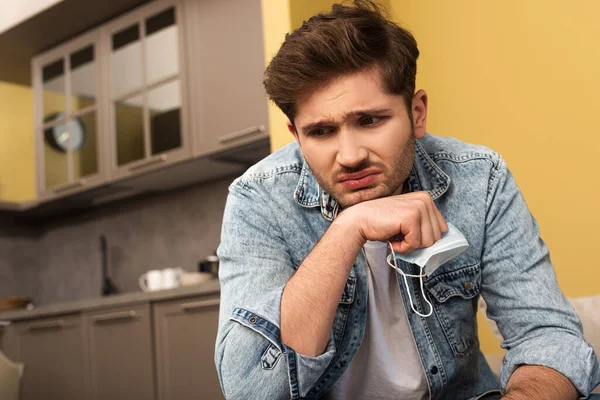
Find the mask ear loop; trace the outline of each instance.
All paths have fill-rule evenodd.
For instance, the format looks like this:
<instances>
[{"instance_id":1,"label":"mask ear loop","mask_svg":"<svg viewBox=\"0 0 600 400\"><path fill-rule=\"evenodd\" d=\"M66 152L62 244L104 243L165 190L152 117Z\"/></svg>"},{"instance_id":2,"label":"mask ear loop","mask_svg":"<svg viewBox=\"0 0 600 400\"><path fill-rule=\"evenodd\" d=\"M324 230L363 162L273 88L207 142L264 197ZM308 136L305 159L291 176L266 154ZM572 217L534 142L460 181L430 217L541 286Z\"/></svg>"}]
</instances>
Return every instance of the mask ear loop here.
<instances>
[{"instance_id":1,"label":"mask ear loop","mask_svg":"<svg viewBox=\"0 0 600 400\"><path fill-rule=\"evenodd\" d=\"M433 307L427 298L425 294L423 283L423 277L428 275L422 273L417 275L415 274L407 274L398 267L396 259L396 254L392 246L391 242L387 241L388 245L391 251L391 254L387 256L387 261L388 265L394 269L402 275L406 289L407 293L409 297L411 308L415 313L422 317L428 317L432 315L433 311ZM419 278L420 283L420 287L423 299L429 306L429 311L427 314L423 314L416 310L414 306L413 301L407 280L407 277ZM393 259L393 265L391 262Z\"/></svg>"}]
</instances>

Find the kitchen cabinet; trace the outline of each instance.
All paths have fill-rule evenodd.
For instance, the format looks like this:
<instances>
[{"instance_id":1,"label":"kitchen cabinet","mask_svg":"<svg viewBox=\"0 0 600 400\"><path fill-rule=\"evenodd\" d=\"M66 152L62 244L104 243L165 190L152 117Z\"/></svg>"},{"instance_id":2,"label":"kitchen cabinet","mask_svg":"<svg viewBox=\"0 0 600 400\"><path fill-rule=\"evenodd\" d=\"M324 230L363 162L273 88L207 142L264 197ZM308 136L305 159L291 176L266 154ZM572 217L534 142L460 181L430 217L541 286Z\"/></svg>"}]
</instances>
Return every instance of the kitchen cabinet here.
<instances>
[{"instance_id":1,"label":"kitchen cabinet","mask_svg":"<svg viewBox=\"0 0 600 400\"><path fill-rule=\"evenodd\" d=\"M219 298L212 296L156 303L153 310L155 325L155 343L157 362L157 384L159 400L182 400L202 398L211 399L219 399L223 398L213 360L218 324Z\"/></svg>"},{"instance_id":2,"label":"kitchen cabinet","mask_svg":"<svg viewBox=\"0 0 600 400\"><path fill-rule=\"evenodd\" d=\"M55 200L73 201L74 207L86 207L150 191L171 189L176 181L182 186L241 173L250 165L269 154L268 103L262 83L265 62L261 5L260 0L157 0L145 4L53 49L37 56L32 60L35 113L35 129L39 209L47 208L38 215L61 209Z\"/></svg>"},{"instance_id":3,"label":"kitchen cabinet","mask_svg":"<svg viewBox=\"0 0 600 400\"><path fill-rule=\"evenodd\" d=\"M191 151L187 118L187 100L182 25L183 2L175 0L158 0L124 15L86 34L38 56L32 60L35 113L38 194L42 200L83 191L119 178L128 177L189 158Z\"/></svg>"},{"instance_id":4,"label":"kitchen cabinet","mask_svg":"<svg viewBox=\"0 0 600 400\"><path fill-rule=\"evenodd\" d=\"M137 400L154 400L153 358L150 303L141 305L121 307L86 313L83 316L84 326L86 330L87 353L89 361L90 386L91 394L90 399Z\"/></svg>"},{"instance_id":5,"label":"kitchen cabinet","mask_svg":"<svg viewBox=\"0 0 600 400\"><path fill-rule=\"evenodd\" d=\"M11 360L16 360L20 359L19 348L19 339L15 327L11 324L6 325L0 325L0 350Z\"/></svg>"},{"instance_id":6,"label":"kitchen cabinet","mask_svg":"<svg viewBox=\"0 0 600 400\"><path fill-rule=\"evenodd\" d=\"M183 1L154 1L104 26L103 42L107 63L107 88L109 95L107 107L109 111L110 163L111 177L118 178L158 168L189 158L191 154L188 119L186 67L183 28Z\"/></svg>"},{"instance_id":7,"label":"kitchen cabinet","mask_svg":"<svg viewBox=\"0 0 600 400\"><path fill-rule=\"evenodd\" d=\"M202 398L223 399L214 362L214 350L218 325L219 300L218 285L213 284L202 288L182 288L169 291L123 295L129 300L120 300L118 296L83 302L89 307L94 302L92 309L50 307L53 317L38 314L26 320L14 320L4 328L0 343L2 350L14 361L25 363L23 386L24 400L51 399L92 399L181 400Z\"/></svg>"},{"instance_id":8,"label":"kitchen cabinet","mask_svg":"<svg viewBox=\"0 0 600 400\"><path fill-rule=\"evenodd\" d=\"M22 399L27 400L36 400L41 399L48 400L81 399L87 398L88 382L88 372L81 315L67 315L59 317L38 319L32 321L16 322L11 328L15 329L19 339L19 361L25 363L26 367L23 379L23 390Z\"/></svg>"},{"instance_id":9,"label":"kitchen cabinet","mask_svg":"<svg viewBox=\"0 0 600 400\"><path fill-rule=\"evenodd\" d=\"M103 110L102 102L103 98L100 76L101 66L99 33L92 32L35 58L32 63L34 94L34 124L37 161L37 186L39 197L43 199L79 191L103 182L106 175L106 166L103 160L105 149L104 125L102 120Z\"/></svg>"},{"instance_id":10,"label":"kitchen cabinet","mask_svg":"<svg viewBox=\"0 0 600 400\"><path fill-rule=\"evenodd\" d=\"M261 8L261 0L204 0L188 2L188 48L190 64L194 73L189 77L192 86L193 124L195 144L194 153L198 155L210 154L262 140L268 140L268 102L262 82L265 62Z\"/></svg>"}]
</instances>

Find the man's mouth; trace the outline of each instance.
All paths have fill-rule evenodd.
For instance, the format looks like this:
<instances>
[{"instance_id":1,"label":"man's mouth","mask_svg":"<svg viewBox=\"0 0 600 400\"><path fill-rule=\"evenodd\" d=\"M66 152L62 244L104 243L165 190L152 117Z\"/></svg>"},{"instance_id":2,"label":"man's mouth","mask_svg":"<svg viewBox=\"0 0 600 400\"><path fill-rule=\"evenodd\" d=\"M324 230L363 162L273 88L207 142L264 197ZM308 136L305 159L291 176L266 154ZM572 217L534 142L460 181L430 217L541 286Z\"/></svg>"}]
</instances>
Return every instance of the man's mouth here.
<instances>
[{"instance_id":1,"label":"man's mouth","mask_svg":"<svg viewBox=\"0 0 600 400\"><path fill-rule=\"evenodd\" d=\"M354 173L348 174L344 174L339 177L338 182L342 184L345 188L353 190L360 189L372 185L377 178L377 176L381 173L379 169L370 168Z\"/></svg>"}]
</instances>

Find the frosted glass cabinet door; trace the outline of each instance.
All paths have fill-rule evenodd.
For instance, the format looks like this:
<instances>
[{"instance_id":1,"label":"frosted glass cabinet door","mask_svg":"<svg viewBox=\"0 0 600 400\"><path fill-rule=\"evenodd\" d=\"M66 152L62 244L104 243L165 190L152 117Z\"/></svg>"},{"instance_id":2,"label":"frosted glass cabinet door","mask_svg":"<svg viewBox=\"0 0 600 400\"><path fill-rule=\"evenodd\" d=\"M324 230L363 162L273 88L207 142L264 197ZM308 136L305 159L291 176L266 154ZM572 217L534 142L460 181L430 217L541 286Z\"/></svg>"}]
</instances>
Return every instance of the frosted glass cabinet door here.
<instances>
[{"instance_id":1,"label":"frosted glass cabinet door","mask_svg":"<svg viewBox=\"0 0 600 400\"><path fill-rule=\"evenodd\" d=\"M107 29L110 36L106 47L110 49L109 61L110 99L113 151L113 176L123 176L152 169L186 157L191 153L185 140L184 103L182 61L180 15L180 2L158 1L138 9L109 25Z\"/></svg>"},{"instance_id":2,"label":"frosted glass cabinet door","mask_svg":"<svg viewBox=\"0 0 600 400\"><path fill-rule=\"evenodd\" d=\"M38 192L43 199L72 193L103 182L104 178L103 163L103 142L101 126L104 115L101 108L100 94L99 39L97 32L92 32L40 55L33 59L35 115L34 124L38 162Z\"/></svg>"}]
</instances>

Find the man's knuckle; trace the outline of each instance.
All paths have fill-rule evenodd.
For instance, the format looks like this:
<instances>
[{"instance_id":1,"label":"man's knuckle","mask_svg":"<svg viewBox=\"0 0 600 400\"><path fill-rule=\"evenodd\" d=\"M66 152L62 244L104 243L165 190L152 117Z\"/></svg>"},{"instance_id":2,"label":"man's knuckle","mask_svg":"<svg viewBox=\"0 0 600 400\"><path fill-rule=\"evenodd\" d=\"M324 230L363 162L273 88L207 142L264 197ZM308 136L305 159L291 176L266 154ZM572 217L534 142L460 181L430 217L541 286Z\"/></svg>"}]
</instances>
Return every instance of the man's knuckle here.
<instances>
[{"instance_id":1,"label":"man's knuckle","mask_svg":"<svg viewBox=\"0 0 600 400\"><path fill-rule=\"evenodd\" d=\"M424 247L428 247L432 246L434 242L432 238L427 238L423 240L422 239L421 245Z\"/></svg>"}]
</instances>

